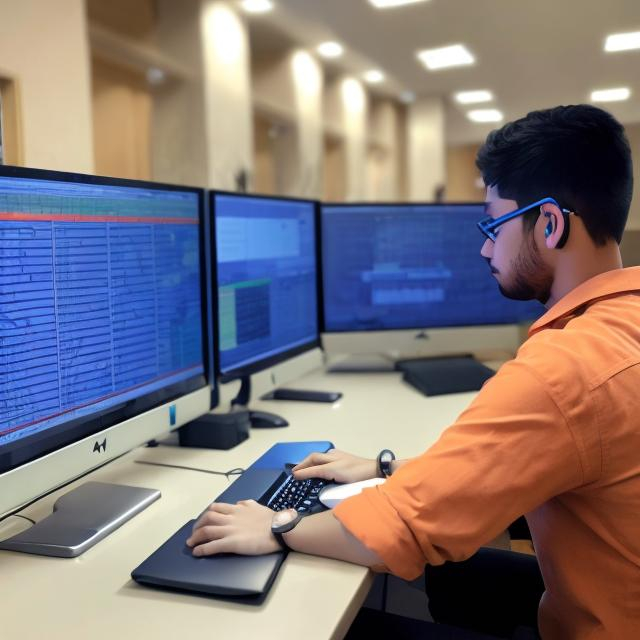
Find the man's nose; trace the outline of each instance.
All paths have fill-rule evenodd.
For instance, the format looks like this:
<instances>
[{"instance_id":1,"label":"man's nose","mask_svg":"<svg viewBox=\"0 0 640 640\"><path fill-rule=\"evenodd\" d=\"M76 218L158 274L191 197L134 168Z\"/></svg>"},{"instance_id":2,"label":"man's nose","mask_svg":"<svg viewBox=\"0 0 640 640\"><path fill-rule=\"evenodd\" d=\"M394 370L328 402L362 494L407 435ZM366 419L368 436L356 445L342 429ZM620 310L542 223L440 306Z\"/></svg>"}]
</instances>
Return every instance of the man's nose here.
<instances>
[{"instance_id":1,"label":"man's nose","mask_svg":"<svg viewBox=\"0 0 640 640\"><path fill-rule=\"evenodd\" d=\"M493 248L494 244L492 240L487 237L481 249L481 256L485 258L491 258L492 256Z\"/></svg>"}]
</instances>

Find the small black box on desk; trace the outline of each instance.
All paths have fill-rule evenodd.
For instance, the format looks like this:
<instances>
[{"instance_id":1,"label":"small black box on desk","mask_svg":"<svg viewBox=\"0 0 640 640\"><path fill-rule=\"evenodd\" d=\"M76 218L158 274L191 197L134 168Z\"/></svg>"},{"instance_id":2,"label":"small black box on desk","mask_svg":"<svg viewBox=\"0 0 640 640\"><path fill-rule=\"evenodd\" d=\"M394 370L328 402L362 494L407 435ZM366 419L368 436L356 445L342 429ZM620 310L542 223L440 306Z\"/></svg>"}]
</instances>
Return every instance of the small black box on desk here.
<instances>
[{"instance_id":1,"label":"small black box on desk","mask_svg":"<svg viewBox=\"0 0 640 640\"><path fill-rule=\"evenodd\" d=\"M479 390L487 379L494 375L495 371L477 361L470 355L451 357L439 357L401 360L397 362L395 368L403 374L403 379L423 394L427 396L431 396Z\"/></svg>"}]
</instances>

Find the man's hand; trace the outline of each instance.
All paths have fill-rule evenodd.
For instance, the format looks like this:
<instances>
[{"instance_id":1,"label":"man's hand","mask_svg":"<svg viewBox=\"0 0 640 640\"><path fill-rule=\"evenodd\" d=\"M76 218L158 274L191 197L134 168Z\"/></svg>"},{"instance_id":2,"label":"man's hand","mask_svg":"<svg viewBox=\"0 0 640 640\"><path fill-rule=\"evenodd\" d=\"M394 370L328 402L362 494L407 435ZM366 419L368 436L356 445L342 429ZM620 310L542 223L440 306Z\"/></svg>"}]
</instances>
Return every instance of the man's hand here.
<instances>
[{"instance_id":1,"label":"man's hand","mask_svg":"<svg viewBox=\"0 0 640 640\"><path fill-rule=\"evenodd\" d=\"M377 477L377 465L376 460L362 458L336 449L332 449L325 453L312 453L292 469L294 477L298 480L316 477L340 483L349 483Z\"/></svg>"},{"instance_id":2,"label":"man's hand","mask_svg":"<svg viewBox=\"0 0 640 640\"><path fill-rule=\"evenodd\" d=\"M253 500L244 500L234 505L222 503L213 503L194 525L192 534L186 544L192 548L194 556L204 556L222 553L233 553L245 555L259 555L279 551L280 547L271 532L271 523L274 511L257 503Z\"/></svg>"}]
</instances>

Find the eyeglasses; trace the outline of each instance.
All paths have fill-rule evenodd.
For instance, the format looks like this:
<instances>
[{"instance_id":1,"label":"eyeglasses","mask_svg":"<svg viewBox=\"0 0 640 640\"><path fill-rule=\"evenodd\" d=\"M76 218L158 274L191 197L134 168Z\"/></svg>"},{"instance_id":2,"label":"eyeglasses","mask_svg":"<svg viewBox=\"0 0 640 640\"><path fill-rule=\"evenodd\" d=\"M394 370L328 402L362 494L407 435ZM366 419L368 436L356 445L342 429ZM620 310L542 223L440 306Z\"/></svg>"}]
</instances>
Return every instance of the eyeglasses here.
<instances>
[{"instance_id":1,"label":"eyeglasses","mask_svg":"<svg viewBox=\"0 0 640 640\"><path fill-rule=\"evenodd\" d=\"M554 198L547 197L533 203L522 208L516 210L494 219L490 215L477 222L477 226L481 233L495 243L497 235L496 229L505 223L528 212L529 211L544 204L550 203L560 208L563 214L567 215L571 213L569 210L562 208Z\"/></svg>"}]
</instances>

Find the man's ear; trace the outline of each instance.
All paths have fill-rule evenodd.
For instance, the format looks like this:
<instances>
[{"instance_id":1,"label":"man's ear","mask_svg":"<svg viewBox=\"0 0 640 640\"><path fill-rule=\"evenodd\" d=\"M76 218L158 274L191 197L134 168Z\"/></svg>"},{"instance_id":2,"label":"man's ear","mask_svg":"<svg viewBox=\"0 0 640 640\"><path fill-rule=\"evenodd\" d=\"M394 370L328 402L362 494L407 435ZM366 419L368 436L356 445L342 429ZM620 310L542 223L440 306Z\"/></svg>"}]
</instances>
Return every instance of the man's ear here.
<instances>
[{"instance_id":1,"label":"man's ear","mask_svg":"<svg viewBox=\"0 0 640 640\"><path fill-rule=\"evenodd\" d=\"M548 204L541 207L545 222L544 234L545 244L548 249L560 249L564 247L568 238L569 232L569 217L558 207L552 204Z\"/></svg>"}]
</instances>

